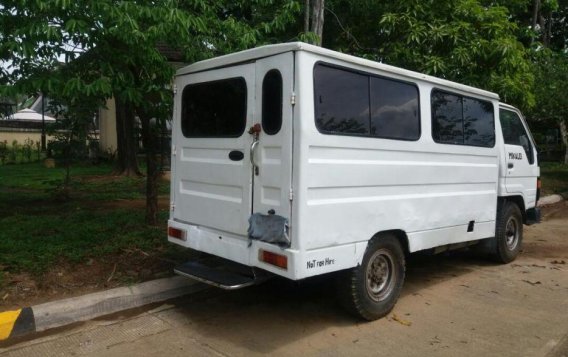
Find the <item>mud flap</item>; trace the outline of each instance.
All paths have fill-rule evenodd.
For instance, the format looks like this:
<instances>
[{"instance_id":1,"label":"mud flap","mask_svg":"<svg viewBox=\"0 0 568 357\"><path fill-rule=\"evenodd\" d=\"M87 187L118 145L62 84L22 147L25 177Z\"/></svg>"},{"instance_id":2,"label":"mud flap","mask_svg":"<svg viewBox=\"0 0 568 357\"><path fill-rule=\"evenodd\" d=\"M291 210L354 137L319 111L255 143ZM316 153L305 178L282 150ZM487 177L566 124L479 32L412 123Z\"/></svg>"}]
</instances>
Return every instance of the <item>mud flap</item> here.
<instances>
[{"instance_id":1,"label":"mud flap","mask_svg":"<svg viewBox=\"0 0 568 357\"><path fill-rule=\"evenodd\" d=\"M525 224L528 225L536 224L541 222L541 213L540 208L535 207L530 209L526 211L526 214L527 218Z\"/></svg>"}]
</instances>

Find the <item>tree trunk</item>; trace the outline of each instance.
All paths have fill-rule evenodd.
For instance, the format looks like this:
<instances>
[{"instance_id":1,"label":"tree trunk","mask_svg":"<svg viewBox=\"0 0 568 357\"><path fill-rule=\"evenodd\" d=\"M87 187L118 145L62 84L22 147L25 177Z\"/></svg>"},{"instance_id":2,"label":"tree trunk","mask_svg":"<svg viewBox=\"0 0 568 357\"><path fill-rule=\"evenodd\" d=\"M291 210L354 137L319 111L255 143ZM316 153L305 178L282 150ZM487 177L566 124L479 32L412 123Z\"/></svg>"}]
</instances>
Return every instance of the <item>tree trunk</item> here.
<instances>
[{"instance_id":1,"label":"tree trunk","mask_svg":"<svg viewBox=\"0 0 568 357\"><path fill-rule=\"evenodd\" d=\"M533 6L532 23L531 23L533 31L534 30L536 30L537 20L538 22L538 16L540 9L540 0L533 0Z\"/></svg>"},{"instance_id":2,"label":"tree trunk","mask_svg":"<svg viewBox=\"0 0 568 357\"><path fill-rule=\"evenodd\" d=\"M141 174L138 167L137 156L137 142L135 139L134 127L135 117L134 112L130 104L123 102L116 97L116 119L117 141L117 162L115 170L115 173L119 175L130 176L140 176Z\"/></svg>"},{"instance_id":3,"label":"tree trunk","mask_svg":"<svg viewBox=\"0 0 568 357\"><path fill-rule=\"evenodd\" d=\"M313 0L312 7L312 30L318 37L317 43L314 43L318 46L322 45L323 32L324 18L325 0Z\"/></svg>"},{"instance_id":4,"label":"tree trunk","mask_svg":"<svg viewBox=\"0 0 568 357\"><path fill-rule=\"evenodd\" d=\"M551 13L547 15L547 16L545 24L545 30L543 36L543 45L548 48L549 47L552 36L552 26L553 18Z\"/></svg>"},{"instance_id":5,"label":"tree trunk","mask_svg":"<svg viewBox=\"0 0 568 357\"><path fill-rule=\"evenodd\" d=\"M305 0L304 9L305 7L304 14L304 32L305 34L309 32L310 30L310 0Z\"/></svg>"},{"instance_id":6,"label":"tree trunk","mask_svg":"<svg viewBox=\"0 0 568 357\"><path fill-rule=\"evenodd\" d=\"M158 153L158 138L154 129L151 123L151 118L145 114L139 113L142 126L142 140L146 153L147 174L146 179L146 223L150 225L157 225L158 221L158 183L159 175L157 155Z\"/></svg>"},{"instance_id":7,"label":"tree trunk","mask_svg":"<svg viewBox=\"0 0 568 357\"><path fill-rule=\"evenodd\" d=\"M564 163L564 164L568 164L568 126L566 120L567 119L561 119L559 123L560 131L565 150Z\"/></svg>"}]
</instances>

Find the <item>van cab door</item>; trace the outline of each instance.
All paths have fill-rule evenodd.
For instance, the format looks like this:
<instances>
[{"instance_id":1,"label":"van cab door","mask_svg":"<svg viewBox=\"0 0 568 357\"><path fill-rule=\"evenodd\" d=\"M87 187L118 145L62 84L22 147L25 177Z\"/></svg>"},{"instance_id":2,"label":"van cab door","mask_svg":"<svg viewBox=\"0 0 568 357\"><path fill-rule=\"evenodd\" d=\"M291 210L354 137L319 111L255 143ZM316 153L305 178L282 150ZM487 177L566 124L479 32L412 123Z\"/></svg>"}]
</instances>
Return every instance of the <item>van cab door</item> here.
<instances>
[{"instance_id":1,"label":"van cab door","mask_svg":"<svg viewBox=\"0 0 568 357\"><path fill-rule=\"evenodd\" d=\"M500 119L504 140L504 156L506 167L505 185L507 193L518 193L524 197L525 204L527 209L535 206L537 193L537 179L539 175L539 169L537 161L535 145L530 135L526 124L518 112L510 109L500 108Z\"/></svg>"},{"instance_id":2,"label":"van cab door","mask_svg":"<svg viewBox=\"0 0 568 357\"><path fill-rule=\"evenodd\" d=\"M257 142L252 144L253 179L253 212L262 214L273 213L291 220L291 203L292 145L293 106L291 101L294 88L294 75L293 71L294 59L294 52L289 52L257 60L255 64L256 92L256 122L261 124L262 129L257 138Z\"/></svg>"}]
</instances>

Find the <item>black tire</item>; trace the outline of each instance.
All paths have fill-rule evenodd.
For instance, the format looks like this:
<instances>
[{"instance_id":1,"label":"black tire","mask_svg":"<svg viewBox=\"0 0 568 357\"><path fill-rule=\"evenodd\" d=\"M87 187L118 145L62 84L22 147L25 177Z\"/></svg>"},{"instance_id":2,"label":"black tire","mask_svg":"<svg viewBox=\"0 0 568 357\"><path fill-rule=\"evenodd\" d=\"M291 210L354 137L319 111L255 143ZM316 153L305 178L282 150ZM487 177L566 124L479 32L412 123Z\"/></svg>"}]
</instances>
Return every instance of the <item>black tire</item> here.
<instances>
[{"instance_id":1,"label":"black tire","mask_svg":"<svg viewBox=\"0 0 568 357\"><path fill-rule=\"evenodd\" d=\"M385 316L393 309L402 289L405 277L405 256L399 240L393 235L385 234L372 239L368 245L361 265L354 268L340 272L337 278L337 289L339 300L346 309L356 316L371 321Z\"/></svg>"},{"instance_id":2,"label":"black tire","mask_svg":"<svg viewBox=\"0 0 568 357\"><path fill-rule=\"evenodd\" d=\"M514 202L504 201L498 208L495 235L495 239L491 240L490 251L491 256L494 261L505 264L515 260L520 251L523 237L523 222L520 208Z\"/></svg>"}]
</instances>

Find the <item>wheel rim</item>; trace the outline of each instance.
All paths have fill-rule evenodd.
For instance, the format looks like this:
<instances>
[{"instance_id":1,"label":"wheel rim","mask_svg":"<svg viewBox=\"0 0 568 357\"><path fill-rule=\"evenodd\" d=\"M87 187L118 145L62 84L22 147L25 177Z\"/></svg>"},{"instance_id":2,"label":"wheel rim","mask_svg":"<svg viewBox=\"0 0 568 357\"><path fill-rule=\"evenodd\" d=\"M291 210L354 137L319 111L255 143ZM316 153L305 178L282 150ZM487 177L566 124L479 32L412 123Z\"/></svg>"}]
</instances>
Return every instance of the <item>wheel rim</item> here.
<instances>
[{"instance_id":1,"label":"wheel rim","mask_svg":"<svg viewBox=\"0 0 568 357\"><path fill-rule=\"evenodd\" d=\"M395 260L390 252L381 248L375 252L370 259L366 271L366 279L367 291L370 298L375 301L381 301L386 299L394 289L396 279Z\"/></svg>"},{"instance_id":2,"label":"wheel rim","mask_svg":"<svg viewBox=\"0 0 568 357\"><path fill-rule=\"evenodd\" d=\"M510 250L514 250L517 246L519 241L519 226L517 221L514 217L510 217L507 222L505 231L506 241L507 248Z\"/></svg>"}]
</instances>

